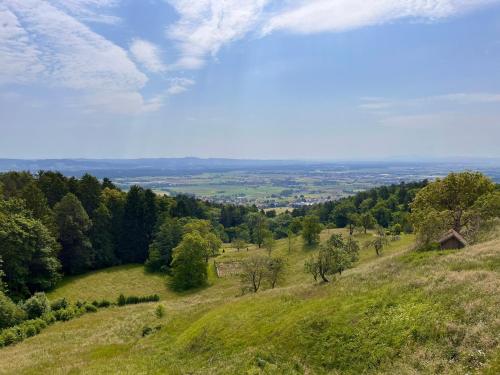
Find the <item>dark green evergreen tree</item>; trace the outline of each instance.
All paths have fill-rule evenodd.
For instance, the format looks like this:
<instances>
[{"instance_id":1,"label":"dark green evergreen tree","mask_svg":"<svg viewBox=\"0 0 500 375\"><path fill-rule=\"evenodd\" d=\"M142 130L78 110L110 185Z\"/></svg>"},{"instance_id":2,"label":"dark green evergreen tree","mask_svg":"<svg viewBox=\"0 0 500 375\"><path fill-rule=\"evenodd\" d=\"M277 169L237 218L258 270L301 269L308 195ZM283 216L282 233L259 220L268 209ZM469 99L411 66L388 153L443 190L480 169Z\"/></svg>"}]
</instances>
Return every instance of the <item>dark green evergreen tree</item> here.
<instances>
[{"instance_id":1,"label":"dark green evergreen tree","mask_svg":"<svg viewBox=\"0 0 500 375\"><path fill-rule=\"evenodd\" d=\"M122 230L121 243L117 250L117 254L120 260L124 263L142 263L147 259L148 253L148 237L145 226L144 190L137 186L132 186L127 194L124 210Z\"/></svg>"},{"instance_id":2,"label":"dark green evergreen tree","mask_svg":"<svg viewBox=\"0 0 500 375\"><path fill-rule=\"evenodd\" d=\"M78 191L77 195L84 208L89 216L92 216L93 212L98 206L100 202L101 186L97 178L89 174L85 174L81 179L78 184Z\"/></svg>"},{"instance_id":3,"label":"dark green evergreen tree","mask_svg":"<svg viewBox=\"0 0 500 375\"><path fill-rule=\"evenodd\" d=\"M105 205L102 202L94 211L92 219L92 226L89 235L95 255L93 268L98 269L112 266L118 263L115 254L115 248L113 240L112 228L111 224L112 220L111 214Z\"/></svg>"},{"instance_id":4,"label":"dark green evergreen tree","mask_svg":"<svg viewBox=\"0 0 500 375\"><path fill-rule=\"evenodd\" d=\"M59 240L62 246L62 249L59 255L63 268L64 273L69 274L79 274L91 269L94 261L94 252L90 241L87 235L91 225L90 219L78 198L73 193L68 193L54 208L54 216L59 235Z\"/></svg>"}]
</instances>

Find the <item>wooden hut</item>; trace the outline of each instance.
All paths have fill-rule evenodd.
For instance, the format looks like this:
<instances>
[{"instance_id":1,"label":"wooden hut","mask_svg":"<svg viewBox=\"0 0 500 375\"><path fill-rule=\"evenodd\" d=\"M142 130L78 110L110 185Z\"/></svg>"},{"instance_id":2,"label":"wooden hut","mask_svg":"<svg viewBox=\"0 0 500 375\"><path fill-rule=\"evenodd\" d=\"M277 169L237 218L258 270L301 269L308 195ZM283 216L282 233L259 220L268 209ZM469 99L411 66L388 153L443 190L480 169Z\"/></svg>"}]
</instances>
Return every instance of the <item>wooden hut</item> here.
<instances>
[{"instance_id":1,"label":"wooden hut","mask_svg":"<svg viewBox=\"0 0 500 375\"><path fill-rule=\"evenodd\" d=\"M443 250L446 249L461 249L467 246L467 241L459 233L452 229L446 233L443 237L439 239L440 248Z\"/></svg>"}]
</instances>

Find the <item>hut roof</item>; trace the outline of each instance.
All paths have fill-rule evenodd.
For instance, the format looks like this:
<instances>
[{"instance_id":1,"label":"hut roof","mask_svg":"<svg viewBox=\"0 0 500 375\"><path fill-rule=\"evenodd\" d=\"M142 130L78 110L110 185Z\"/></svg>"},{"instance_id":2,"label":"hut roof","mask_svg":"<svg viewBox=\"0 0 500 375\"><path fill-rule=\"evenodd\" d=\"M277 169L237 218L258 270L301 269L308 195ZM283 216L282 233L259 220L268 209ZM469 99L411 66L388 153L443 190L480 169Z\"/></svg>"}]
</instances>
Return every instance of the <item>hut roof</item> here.
<instances>
[{"instance_id":1,"label":"hut roof","mask_svg":"<svg viewBox=\"0 0 500 375\"><path fill-rule=\"evenodd\" d=\"M454 238L458 240L463 246L467 246L468 244L466 240L465 240L463 236L453 229L451 229L444 235L440 238L438 242L441 244L447 241L452 238Z\"/></svg>"}]
</instances>

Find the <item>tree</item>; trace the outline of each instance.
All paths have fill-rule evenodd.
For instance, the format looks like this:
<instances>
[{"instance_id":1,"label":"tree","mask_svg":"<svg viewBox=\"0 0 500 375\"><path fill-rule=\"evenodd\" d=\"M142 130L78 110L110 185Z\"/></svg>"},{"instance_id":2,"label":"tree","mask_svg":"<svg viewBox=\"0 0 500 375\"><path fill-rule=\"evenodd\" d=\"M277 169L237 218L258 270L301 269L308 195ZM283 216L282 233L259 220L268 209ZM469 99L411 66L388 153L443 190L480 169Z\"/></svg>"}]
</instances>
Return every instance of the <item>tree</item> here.
<instances>
[{"instance_id":1,"label":"tree","mask_svg":"<svg viewBox=\"0 0 500 375\"><path fill-rule=\"evenodd\" d=\"M89 233L90 240L94 250L95 258L93 264L93 268L98 269L111 266L117 264L117 259L115 253L115 249L111 224L112 220L110 212L104 204L100 203L98 207L94 211L92 219L93 223Z\"/></svg>"},{"instance_id":2,"label":"tree","mask_svg":"<svg viewBox=\"0 0 500 375\"><path fill-rule=\"evenodd\" d=\"M243 291L249 290L255 293L260 289L262 282L266 275L268 262L268 258L261 256L255 255L242 262L241 272L240 277L241 282Z\"/></svg>"},{"instance_id":3,"label":"tree","mask_svg":"<svg viewBox=\"0 0 500 375\"><path fill-rule=\"evenodd\" d=\"M209 258L217 255L222 245L222 242L218 236L214 233L214 229L212 225L209 220L195 219L191 219L188 223L184 225L184 233L192 233L196 232L200 234L207 244L204 255L206 262L208 262Z\"/></svg>"},{"instance_id":4,"label":"tree","mask_svg":"<svg viewBox=\"0 0 500 375\"><path fill-rule=\"evenodd\" d=\"M250 212L246 217L246 222L250 231L251 237L254 243L258 245L260 249L262 245L269 227L268 220L262 213L256 212Z\"/></svg>"},{"instance_id":5,"label":"tree","mask_svg":"<svg viewBox=\"0 0 500 375\"><path fill-rule=\"evenodd\" d=\"M320 239L321 225L317 216L309 215L304 218L302 228L302 235L305 241L308 245L312 245L318 243Z\"/></svg>"},{"instance_id":6,"label":"tree","mask_svg":"<svg viewBox=\"0 0 500 375\"><path fill-rule=\"evenodd\" d=\"M37 180L38 186L42 191L47 199L50 207L54 207L54 205L60 201L69 191L66 177L64 177L61 173L57 172L45 171L39 171Z\"/></svg>"},{"instance_id":7,"label":"tree","mask_svg":"<svg viewBox=\"0 0 500 375\"><path fill-rule=\"evenodd\" d=\"M415 228L420 245L425 246L434 241L445 231L451 228L464 235L470 239L474 237L474 233L479 227L478 222L485 222L500 215L500 209L495 203L498 198L498 192L495 192L495 186L491 180L479 172L464 172L460 173L451 173L443 179L439 179L429 184L418 192L411 206L411 220ZM480 207L489 207L484 210Z\"/></svg>"},{"instance_id":8,"label":"tree","mask_svg":"<svg viewBox=\"0 0 500 375\"><path fill-rule=\"evenodd\" d=\"M283 258L276 257L268 259L267 266L266 278L272 288L274 289L277 283L283 279L286 264Z\"/></svg>"},{"instance_id":9,"label":"tree","mask_svg":"<svg viewBox=\"0 0 500 375\"><path fill-rule=\"evenodd\" d=\"M66 274L77 274L82 273L88 270L92 267L94 260L94 252L90 241L87 235L92 223L78 198L73 193L68 193L61 201L54 206L54 214L55 220L58 230L58 238L62 246L62 249L59 255L63 269Z\"/></svg>"},{"instance_id":10,"label":"tree","mask_svg":"<svg viewBox=\"0 0 500 375\"><path fill-rule=\"evenodd\" d=\"M78 182L77 189L77 194L76 194L85 210L90 217L93 213L98 206L100 202L101 189L101 185L96 177L89 174L85 174Z\"/></svg>"},{"instance_id":11,"label":"tree","mask_svg":"<svg viewBox=\"0 0 500 375\"><path fill-rule=\"evenodd\" d=\"M347 224L349 228L349 235L352 236L356 227L360 225L360 215L354 212L352 212L347 215Z\"/></svg>"},{"instance_id":12,"label":"tree","mask_svg":"<svg viewBox=\"0 0 500 375\"><path fill-rule=\"evenodd\" d=\"M323 282L329 282L328 276L333 275L337 273L341 274L345 270L351 267L358 257L359 245L351 237L346 241L343 240L342 236L338 234L334 234L330 238L324 245L321 245L317 255L313 256L305 262L305 271L311 274L316 282L319 276Z\"/></svg>"},{"instance_id":13,"label":"tree","mask_svg":"<svg viewBox=\"0 0 500 375\"><path fill-rule=\"evenodd\" d=\"M167 218L160 226L154 237L153 241L149 247L149 256L146 265L149 271L155 272L166 271L171 265L173 249L178 246L182 239L184 231L183 226L179 219L175 218Z\"/></svg>"},{"instance_id":14,"label":"tree","mask_svg":"<svg viewBox=\"0 0 500 375\"><path fill-rule=\"evenodd\" d=\"M156 195L152 190L148 189L144 193L144 220L145 232L147 239L148 245L152 241L154 232L157 222L158 216L158 212L156 204Z\"/></svg>"},{"instance_id":15,"label":"tree","mask_svg":"<svg viewBox=\"0 0 500 375\"><path fill-rule=\"evenodd\" d=\"M239 251L246 246L246 242L243 239L239 238L235 238L232 242L233 247L237 249L237 251Z\"/></svg>"},{"instance_id":16,"label":"tree","mask_svg":"<svg viewBox=\"0 0 500 375\"><path fill-rule=\"evenodd\" d=\"M366 234L368 229L370 229L374 228L377 223L375 219L371 213L367 212L360 215L359 222L364 231L365 235Z\"/></svg>"},{"instance_id":17,"label":"tree","mask_svg":"<svg viewBox=\"0 0 500 375\"><path fill-rule=\"evenodd\" d=\"M118 258L125 263L142 263L148 258L148 234L145 227L144 202L144 193L143 189L137 186L132 186L127 194L125 203L122 223L121 238L120 245L117 250Z\"/></svg>"},{"instance_id":18,"label":"tree","mask_svg":"<svg viewBox=\"0 0 500 375\"><path fill-rule=\"evenodd\" d=\"M172 285L175 290L185 290L205 285L207 281L207 265L205 261L205 256L208 245L201 235L197 231L185 234L180 244L174 249L172 265L173 271Z\"/></svg>"},{"instance_id":19,"label":"tree","mask_svg":"<svg viewBox=\"0 0 500 375\"><path fill-rule=\"evenodd\" d=\"M379 226L377 229L377 234L374 239L365 243L365 247L368 248L372 247L375 251L377 256L380 256L384 247L388 245L389 241L385 233L385 231L383 227Z\"/></svg>"},{"instance_id":20,"label":"tree","mask_svg":"<svg viewBox=\"0 0 500 375\"><path fill-rule=\"evenodd\" d=\"M354 203L350 200L342 200L336 206L332 214L332 218L335 224L339 228L343 228L347 226L349 222L348 218L350 214L355 213L356 209Z\"/></svg>"},{"instance_id":21,"label":"tree","mask_svg":"<svg viewBox=\"0 0 500 375\"><path fill-rule=\"evenodd\" d=\"M114 247L115 247L115 256L117 256L117 262L118 260L117 250L121 243L122 232L123 228L123 220L126 198L126 194L118 190L110 189L111 188L106 188L102 191L100 200L106 207L111 217L110 227L109 229L112 235Z\"/></svg>"},{"instance_id":22,"label":"tree","mask_svg":"<svg viewBox=\"0 0 500 375\"><path fill-rule=\"evenodd\" d=\"M10 296L17 299L26 297L36 291L45 290L54 286L60 278L60 264L57 258L59 246L46 227L38 220L33 218L30 213L24 206L23 201L15 199L7 201L0 200L0 256L3 261L3 279L7 285Z\"/></svg>"},{"instance_id":23,"label":"tree","mask_svg":"<svg viewBox=\"0 0 500 375\"><path fill-rule=\"evenodd\" d=\"M264 239L263 244L270 257L271 253L275 246L276 241L274 239L272 233L268 232L270 233L267 233Z\"/></svg>"}]
</instances>

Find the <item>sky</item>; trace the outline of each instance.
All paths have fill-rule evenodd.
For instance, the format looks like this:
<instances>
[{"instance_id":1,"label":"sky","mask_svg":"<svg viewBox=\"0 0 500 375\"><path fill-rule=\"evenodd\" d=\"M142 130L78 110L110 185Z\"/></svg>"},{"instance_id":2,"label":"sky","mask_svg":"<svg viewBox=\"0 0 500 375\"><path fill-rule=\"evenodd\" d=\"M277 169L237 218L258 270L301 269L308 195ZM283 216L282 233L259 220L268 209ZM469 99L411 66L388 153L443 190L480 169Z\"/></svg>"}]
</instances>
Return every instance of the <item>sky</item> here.
<instances>
[{"instance_id":1,"label":"sky","mask_svg":"<svg viewBox=\"0 0 500 375\"><path fill-rule=\"evenodd\" d=\"M277 159L365 160L459 157L500 157L500 0L52 0L0 0L0 158L71 158L210 157Z\"/></svg>"}]
</instances>

